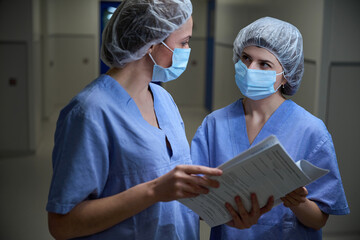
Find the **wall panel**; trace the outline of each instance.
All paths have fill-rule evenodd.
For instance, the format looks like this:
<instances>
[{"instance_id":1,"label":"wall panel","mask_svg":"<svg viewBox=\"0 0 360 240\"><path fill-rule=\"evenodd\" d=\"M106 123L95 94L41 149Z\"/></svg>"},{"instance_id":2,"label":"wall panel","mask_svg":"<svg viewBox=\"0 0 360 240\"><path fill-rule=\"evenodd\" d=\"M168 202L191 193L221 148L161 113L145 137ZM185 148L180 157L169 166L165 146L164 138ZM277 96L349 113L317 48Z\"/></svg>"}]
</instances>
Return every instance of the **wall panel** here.
<instances>
[{"instance_id":1,"label":"wall panel","mask_svg":"<svg viewBox=\"0 0 360 240\"><path fill-rule=\"evenodd\" d=\"M29 127L28 123L29 119L28 98L28 76L27 71L28 67L27 56L27 46L25 42L0 42L0 109L1 113L0 122L0 156L3 155L12 154L15 152L27 152L29 149Z\"/></svg>"},{"instance_id":2,"label":"wall panel","mask_svg":"<svg viewBox=\"0 0 360 240\"><path fill-rule=\"evenodd\" d=\"M360 115L358 92L360 88L360 78L355 76L360 76L360 63L353 63L349 64L343 63L337 63L331 65L330 75L327 117L327 125L329 130L332 135L336 151L343 184L351 212L349 216L331 216L327 225L324 230L327 234L340 233L356 234L360 235L360 231L358 219L360 218L360 193L358 187L360 180L360 175L358 171L360 168L360 163L359 159L360 153L360 127L359 123Z\"/></svg>"}]
</instances>

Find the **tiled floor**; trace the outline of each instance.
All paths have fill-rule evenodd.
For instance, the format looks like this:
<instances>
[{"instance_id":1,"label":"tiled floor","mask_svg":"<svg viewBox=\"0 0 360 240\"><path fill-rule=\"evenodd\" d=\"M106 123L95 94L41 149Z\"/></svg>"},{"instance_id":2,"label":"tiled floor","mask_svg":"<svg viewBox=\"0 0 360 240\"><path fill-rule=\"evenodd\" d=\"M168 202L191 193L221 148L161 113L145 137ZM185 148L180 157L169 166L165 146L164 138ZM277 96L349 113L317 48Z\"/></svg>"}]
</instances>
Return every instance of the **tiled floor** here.
<instances>
[{"instance_id":1,"label":"tiled floor","mask_svg":"<svg viewBox=\"0 0 360 240\"><path fill-rule=\"evenodd\" d=\"M53 135L57 116L57 112L51 119L44 124L43 136L36 155L0 159L0 240L26 240L30 239L43 240L47 240L52 239L48 232L47 225L47 214L45 210L49 185L51 177L51 154L53 142ZM185 124L188 138L190 141L195 133L197 128L201 123L207 113L204 109L188 108L179 108ZM201 223L201 240L208 239L209 233L209 228L205 223ZM360 239L357 237L351 237L339 236L337 237L324 237L325 240L351 240Z\"/></svg>"},{"instance_id":2,"label":"tiled floor","mask_svg":"<svg viewBox=\"0 0 360 240\"><path fill-rule=\"evenodd\" d=\"M43 136L36 155L15 157L3 159L0 159L0 191L1 195L0 200L0 239L13 240L23 240L32 239L45 240L52 239L47 230L47 215L45 208L51 175L51 165L52 137L54 130L55 120L51 118L51 121L45 123Z\"/></svg>"}]
</instances>

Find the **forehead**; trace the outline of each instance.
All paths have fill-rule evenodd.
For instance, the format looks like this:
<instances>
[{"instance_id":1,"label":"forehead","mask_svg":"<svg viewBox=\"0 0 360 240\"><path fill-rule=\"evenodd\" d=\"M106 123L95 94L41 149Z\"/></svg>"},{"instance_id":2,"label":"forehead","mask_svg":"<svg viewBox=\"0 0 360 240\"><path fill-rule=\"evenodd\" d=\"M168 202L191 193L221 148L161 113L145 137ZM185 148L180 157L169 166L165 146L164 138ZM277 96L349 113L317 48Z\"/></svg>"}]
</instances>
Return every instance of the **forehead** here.
<instances>
[{"instance_id":1,"label":"forehead","mask_svg":"<svg viewBox=\"0 0 360 240\"><path fill-rule=\"evenodd\" d=\"M192 17L190 17L181 27L172 33L170 34L169 39L176 38L184 38L192 35L193 21Z\"/></svg>"},{"instance_id":2,"label":"forehead","mask_svg":"<svg viewBox=\"0 0 360 240\"><path fill-rule=\"evenodd\" d=\"M254 60L266 60L280 65L279 61L278 60L275 56L275 55L271 53L271 52L264 48L256 46L248 46L243 49L243 53L247 54L248 55Z\"/></svg>"}]
</instances>

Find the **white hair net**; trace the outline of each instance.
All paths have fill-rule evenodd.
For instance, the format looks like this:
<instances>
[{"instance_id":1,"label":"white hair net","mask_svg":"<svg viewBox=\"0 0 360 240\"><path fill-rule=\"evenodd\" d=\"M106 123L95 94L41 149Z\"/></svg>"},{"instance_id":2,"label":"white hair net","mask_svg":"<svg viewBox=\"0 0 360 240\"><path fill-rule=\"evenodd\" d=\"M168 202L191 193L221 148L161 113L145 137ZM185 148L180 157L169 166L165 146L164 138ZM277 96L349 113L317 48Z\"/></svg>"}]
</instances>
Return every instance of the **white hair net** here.
<instances>
[{"instance_id":1,"label":"white hair net","mask_svg":"<svg viewBox=\"0 0 360 240\"><path fill-rule=\"evenodd\" d=\"M294 95L300 85L304 70L303 41L302 36L298 29L289 23L270 17L265 17L259 19L242 29L239 33L234 42L234 47L233 62L238 62L241 56L243 49L252 45L264 48L271 52L278 60L282 66L284 71L284 75L287 81L282 92L287 95Z\"/></svg>"},{"instance_id":2,"label":"white hair net","mask_svg":"<svg viewBox=\"0 0 360 240\"><path fill-rule=\"evenodd\" d=\"M159 43L165 39L187 21L192 16L192 4L190 0L124 0L117 9L108 23L103 32L102 38L101 57L105 64L111 67L123 67L128 63L142 58L150 47Z\"/></svg>"}]
</instances>

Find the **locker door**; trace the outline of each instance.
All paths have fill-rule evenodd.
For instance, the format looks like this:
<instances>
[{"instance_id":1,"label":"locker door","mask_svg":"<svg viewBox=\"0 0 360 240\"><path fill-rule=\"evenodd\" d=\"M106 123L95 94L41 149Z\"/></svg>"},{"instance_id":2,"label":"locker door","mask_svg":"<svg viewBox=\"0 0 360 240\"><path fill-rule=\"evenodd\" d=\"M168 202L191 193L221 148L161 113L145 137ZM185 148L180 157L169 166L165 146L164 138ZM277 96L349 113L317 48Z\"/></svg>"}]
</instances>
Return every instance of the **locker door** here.
<instances>
[{"instance_id":1,"label":"locker door","mask_svg":"<svg viewBox=\"0 0 360 240\"><path fill-rule=\"evenodd\" d=\"M27 70L27 47L26 43L14 43L0 42L0 112L0 155L2 153L27 151L29 146L28 115L28 111Z\"/></svg>"},{"instance_id":2,"label":"locker door","mask_svg":"<svg viewBox=\"0 0 360 240\"><path fill-rule=\"evenodd\" d=\"M49 73L50 77L56 85L56 89L55 104L62 106L68 103L71 99L73 97L89 83L96 78L95 73L95 62L94 58L95 54L95 40L93 36L61 35L63 36L55 36L51 39L51 43L54 53L52 69Z\"/></svg>"},{"instance_id":3,"label":"locker door","mask_svg":"<svg viewBox=\"0 0 360 240\"><path fill-rule=\"evenodd\" d=\"M360 176L358 172L360 168L360 163L359 159L360 153L360 127L359 123L360 113L358 94L360 87L360 79L355 76L360 76L360 64L339 64L331 67L330 76L330 89L328 99L328 104L327 125L331 134L332 134L343 184L350 209L350 215L346 216L331 216L324 230L327 233L345 233L350 234L359 232L359 228L360 208L359 204L360 200L360 194L358 184L360 181Z\"/></svg>"}]
</instances>

